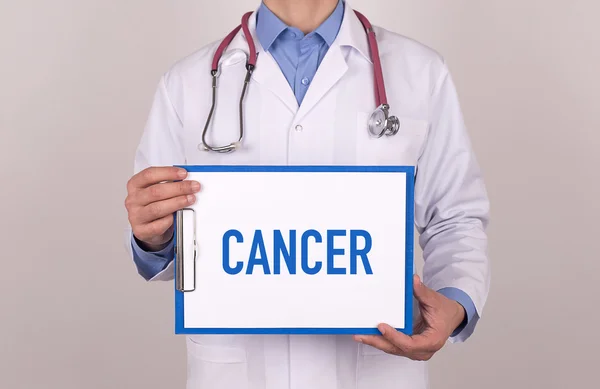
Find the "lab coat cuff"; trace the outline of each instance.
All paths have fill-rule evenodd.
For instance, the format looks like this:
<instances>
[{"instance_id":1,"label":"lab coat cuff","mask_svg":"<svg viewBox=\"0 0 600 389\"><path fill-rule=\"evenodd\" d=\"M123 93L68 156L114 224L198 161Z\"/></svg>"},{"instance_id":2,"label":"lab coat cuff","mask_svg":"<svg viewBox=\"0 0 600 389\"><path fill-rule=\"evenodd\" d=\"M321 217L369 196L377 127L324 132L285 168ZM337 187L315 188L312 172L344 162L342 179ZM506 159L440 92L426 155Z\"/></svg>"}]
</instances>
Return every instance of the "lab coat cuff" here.
<instances>
[{"instance_id":1,"label":"lab coat cuff","mask_svg":"<svg viewBox=\"0 0 600 389\"><path fill-rule=\"evenodd\" d=\"M437 291L446 297L459 303L465 310L465 317L463 321L455 330L450 337L457 339L459 335L463 333L468 327L470 327L477 315L476 309L472 299L463 291L457 288L451 287L446 287Z\"/></svg>"}]
</instances>

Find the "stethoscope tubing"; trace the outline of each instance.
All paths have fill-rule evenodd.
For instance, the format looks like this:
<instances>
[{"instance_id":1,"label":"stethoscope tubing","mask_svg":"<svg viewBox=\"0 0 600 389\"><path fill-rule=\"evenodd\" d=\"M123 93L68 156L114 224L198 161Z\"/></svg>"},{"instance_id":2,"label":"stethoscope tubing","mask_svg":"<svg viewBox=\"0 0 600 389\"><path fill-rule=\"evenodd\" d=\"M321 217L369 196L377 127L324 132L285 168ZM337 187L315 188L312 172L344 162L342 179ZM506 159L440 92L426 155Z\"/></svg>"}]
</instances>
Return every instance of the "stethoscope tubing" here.
<instances>
[{"instance_id":1,"label":"stethoscope tubing","mask_svg":"<svg viewBox=\"0 0 600 389\"><path fill-rule=\"evenodd\" d=\"M243 102L246 95L252 73L255 68L257 60L257 51L249 27L248 21L253 12L248 12L243 15L241 24L231 31L222 41L215 52L211 66L212 86L212 102L208 117L202 135L202 143L199 148L210 151L222 153L228 153L236 150L241 144L244 134L243 111ZM207 142L206 137L216 105L217 81L219 73L219 62L224 52L241 28L247 42L249 50L246 66L247 70L242 91L239 102L239 136L237 141L224 146L212 146ZM371 136L378 138L384 135L394 135L398 132L399 122L395 116L389 116L389 110L378 46L375 33L369 20L362 14L355 10L356 15L366 31L374 74L374 85L377 107L372 117L377 113L381 113L385 117L369 124L368 129ZM375 127L379 131L374 131Z\"/></svg>"}]
</instances>

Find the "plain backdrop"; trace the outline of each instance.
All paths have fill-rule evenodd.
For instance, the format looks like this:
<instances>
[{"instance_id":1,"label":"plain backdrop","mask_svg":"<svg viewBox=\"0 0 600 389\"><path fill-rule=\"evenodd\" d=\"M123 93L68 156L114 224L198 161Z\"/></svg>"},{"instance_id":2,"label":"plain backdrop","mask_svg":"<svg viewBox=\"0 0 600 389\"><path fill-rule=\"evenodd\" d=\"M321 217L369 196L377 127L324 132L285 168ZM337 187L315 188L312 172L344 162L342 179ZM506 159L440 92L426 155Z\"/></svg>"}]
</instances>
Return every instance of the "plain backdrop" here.
<instances>
[{"instance_id":1,"label":"plain backdrop","mask_svg":"<svg viewBox=\"0 0 600 389\"><path fill-rule=\"evenodd\" d=\"M172 283L147 283L137 275L123 245L125 184L133 170L133 158L159 77L177 60L227 33L238 23L243 11L256 9L259 0L210 1L206 0L0 0L0 259L0 389L184 388L186 369L184 338L174 336ZM598 387L600 308L599 224L600 212L600 24L600 2L593 0L352 0L352 5L366 14L374 23L424 42L445 56L455 79L473 143L484 172L492 204L492 222L489 230L492 267L492 291L476 333L466 343L446 346L431 362L432 389L587 388Z\"/></svg>"}]
</instances>

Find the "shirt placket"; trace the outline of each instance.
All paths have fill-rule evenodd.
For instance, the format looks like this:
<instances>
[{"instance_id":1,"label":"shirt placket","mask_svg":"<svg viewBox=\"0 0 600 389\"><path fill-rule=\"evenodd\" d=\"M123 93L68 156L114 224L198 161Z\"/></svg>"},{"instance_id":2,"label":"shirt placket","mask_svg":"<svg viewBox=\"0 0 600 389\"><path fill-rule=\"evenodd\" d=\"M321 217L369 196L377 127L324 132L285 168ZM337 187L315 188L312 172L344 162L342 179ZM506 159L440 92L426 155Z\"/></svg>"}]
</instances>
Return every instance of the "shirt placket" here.
<instances>
[{"instance_id":1,"label":"shirt placket","mask_svg":"<svg viewBox=\"0 0 600 389\"><path fill-rule=\"evenodd\" d=\"M318 42L319 37L315 35L308 35L299 42L299 56L298 65L296 71L295 82L294 87L296 95L300 103L306 94L308 89L317 70L320 43Z\"/></svg>"}]
</instances>

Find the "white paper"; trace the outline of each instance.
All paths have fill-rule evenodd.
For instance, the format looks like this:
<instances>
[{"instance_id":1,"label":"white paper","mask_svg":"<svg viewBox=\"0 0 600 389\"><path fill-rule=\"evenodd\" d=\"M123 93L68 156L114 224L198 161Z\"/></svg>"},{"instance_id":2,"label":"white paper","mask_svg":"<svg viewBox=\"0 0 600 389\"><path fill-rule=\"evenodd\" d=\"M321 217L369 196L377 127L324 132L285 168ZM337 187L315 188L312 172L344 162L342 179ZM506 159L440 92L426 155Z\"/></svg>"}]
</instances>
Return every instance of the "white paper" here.
<instances>
[{"instance_id":1,"label":"white paper","mask_svg":"<svg viewBox=\"0 0 600 389\"><path fill-rule=\"evenodd\" d=\"M197 250L195 291L184 293L184 328L372 328L382 321L400 329L404 327L405 293L406 174L399 172L191 172L187 179L200 182L202 188L195 205ZM290 274L282 258L280 274L274 274L274 230L280 230L289 250L289 230L296 230L296 274ZM373 243L367 257L373 274L366 274L361 257L356 259L357 274L350 274L350 230L367 231ZM261 231L271 274L264 274L262 266L255 266L251 275L245 274L255 230ZM312 266L317 259L323 262L321 271L313 275L306 274L301 267L302 235L307 230L319 231L323 242L319 244L308 238L308 264ZM223 235L232 228L243 234L243 243L236 243L235 237L228 240L230 265L243 260L244 266L240 274L230 275L223 269ZM333 238L334 248L344 250L344 254L334 256L334 266L346 269L346 274L327 274L327 230L344 230L347 236ZM365 239L356 238L357 249L364 248Z\"/></svg>"}]
</instances>

